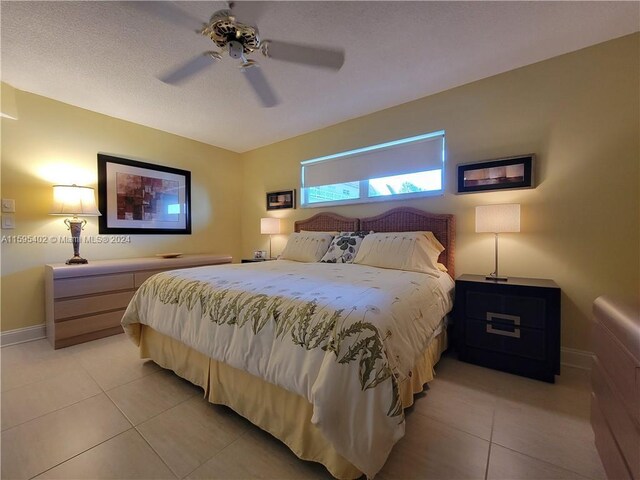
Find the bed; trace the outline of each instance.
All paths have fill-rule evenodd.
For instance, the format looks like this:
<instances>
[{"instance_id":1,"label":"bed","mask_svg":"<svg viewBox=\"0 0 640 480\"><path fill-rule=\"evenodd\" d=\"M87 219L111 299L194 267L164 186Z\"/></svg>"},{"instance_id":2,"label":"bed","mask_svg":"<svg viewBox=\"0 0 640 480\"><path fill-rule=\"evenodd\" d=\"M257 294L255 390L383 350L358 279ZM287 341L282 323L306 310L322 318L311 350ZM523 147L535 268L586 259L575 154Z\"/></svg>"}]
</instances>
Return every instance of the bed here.
<instances>
[{"instance_id":1,"label":"bed","mask_svg":"<svg viewBox=\"0 0 640 480\"><path fill-rule=\"evenodd\" d=\"M319 462L336 478L353 479L365 475L372 478L382 468L394 444L404 435L404 409L413 404L413 398L433 377L433 369L447 345L446 315L451 308L454 271L455 225L453 216L432 214L411 208L396 208L376 217L357 219L324 212L295 223L295 232L328 232L351 231L399 232L431 231L445 248L437 260L449 271L428 274L352 264L300 263L286 260L188 269L157 274L142 284L121 321L126 332L139 347L141 354L204 389L205 397L212 403L226 405L285 443L301 459Z\"/></svg>"}]
</instances>

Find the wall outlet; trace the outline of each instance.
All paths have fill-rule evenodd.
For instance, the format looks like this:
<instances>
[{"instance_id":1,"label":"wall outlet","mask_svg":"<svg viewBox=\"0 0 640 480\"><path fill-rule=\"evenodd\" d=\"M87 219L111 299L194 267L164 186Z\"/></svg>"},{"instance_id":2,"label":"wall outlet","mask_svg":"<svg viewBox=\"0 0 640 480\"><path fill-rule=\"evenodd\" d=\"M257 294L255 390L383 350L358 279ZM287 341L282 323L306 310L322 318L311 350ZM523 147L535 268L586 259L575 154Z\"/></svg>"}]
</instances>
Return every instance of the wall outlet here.
<instances>
[{"instance_id":1,"label":"wall outlet","mask_svg":"<svg viewBox=\"0 0 640 480\"><path fill-rule=\"evenodd\" d=\"M1 209L3 213L14 213L15 211L15 200L13 199L2 199L1 202ZM3 228L5 228L4 225Z\"/></svg>"}]
</instances>

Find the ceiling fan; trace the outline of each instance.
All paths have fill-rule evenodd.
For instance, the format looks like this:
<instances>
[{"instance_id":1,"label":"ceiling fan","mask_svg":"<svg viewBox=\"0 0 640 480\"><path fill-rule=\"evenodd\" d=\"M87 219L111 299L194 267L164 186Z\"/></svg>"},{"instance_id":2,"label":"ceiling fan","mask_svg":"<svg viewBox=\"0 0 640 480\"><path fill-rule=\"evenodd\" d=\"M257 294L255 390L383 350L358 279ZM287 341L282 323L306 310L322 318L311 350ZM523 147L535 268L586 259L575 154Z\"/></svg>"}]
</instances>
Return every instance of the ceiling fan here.
<instances>
[{"instance_id":1,"label":"ceiling fan","mask_svg":"<svg viewBox=\"0 0 640 480\"><path fill-rule=\"evenodd\" d=\"M162 76L160 80L168 84L177 85L184 82L220 61L227 55L232 58L240 61L239 67L241 72L255 92L264 107L272 107L278 104L279 100L263 73L257 61L247 56L258 51L265 57L290 62L329 69L338 71L344 63L344 50L338 49L305 45L280 41L262 39L256 26L242 23L236 19L236 2L229 2L228 8L216 11L197 33L209 37L220 50L204 52ZM151 3L156 4L154 14L160 14L166 19L182 26L193 20L186 12L168 2L134 2L149 7ZM244 2L247 5L255 2Z\"/></svg>"}]
</instances>

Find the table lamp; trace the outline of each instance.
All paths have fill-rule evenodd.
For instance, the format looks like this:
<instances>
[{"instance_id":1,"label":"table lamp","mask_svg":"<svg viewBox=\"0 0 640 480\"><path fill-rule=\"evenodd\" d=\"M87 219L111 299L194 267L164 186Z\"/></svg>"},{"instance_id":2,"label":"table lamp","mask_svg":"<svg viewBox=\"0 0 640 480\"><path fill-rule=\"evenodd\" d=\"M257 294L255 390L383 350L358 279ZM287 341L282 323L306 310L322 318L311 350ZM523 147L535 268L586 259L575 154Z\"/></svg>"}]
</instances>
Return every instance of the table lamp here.
<instances>
[{"instance_id":1,"label":"table lamp","mask_svg":"<svg viewBox=\"0 0 640 480\"><path fill-rule=\"evenodd\" d=\"M494 233L495 237L495 271L487 276L486 279L496 281L508 281L507 277L500 277L498 270L498 237L499 233L515 232L520 232L520 204L495 204L493 205L476 206L476 220L475 229L476 233Z\"/></svg>"},{"instance_id":2,"label":"table lamp","mask_svg":"<svg viewBox=\"0 0 640 480\"><path fill-rule=\"evenodd\" d=\"M52 215L57 215L72 216L72 219L66 218L64 222L71 232L73 249L74 254L72 258L66 261L66 264L85 264L89 261L79 256L80 238L80 233L87 221L77 217L82 216L100 216L101 214L98 210L95 201L94 189L89 187L85 187L74 185L53 185L53 207L50 213Z\"/></svg>"},{"instance_id":3,"label":"table lamp","mask_svg":"<svg viewBox=\"0 0 640 480\"><path fill-rule=\"evenodd\" d=\"M261 234L269 234L269 258L271 258L271 250L272 234L280 234L280 219L271 217L261 218L260 229Z\"/></svg>"}]
</instances>

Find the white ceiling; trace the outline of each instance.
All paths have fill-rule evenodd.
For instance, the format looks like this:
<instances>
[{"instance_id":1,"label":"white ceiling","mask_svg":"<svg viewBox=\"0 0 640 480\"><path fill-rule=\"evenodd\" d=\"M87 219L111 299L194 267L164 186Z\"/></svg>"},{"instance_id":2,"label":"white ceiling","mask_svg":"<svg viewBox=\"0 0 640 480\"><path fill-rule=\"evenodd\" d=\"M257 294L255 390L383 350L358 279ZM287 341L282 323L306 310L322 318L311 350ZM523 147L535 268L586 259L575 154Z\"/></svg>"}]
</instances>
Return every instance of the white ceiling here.
<instances>
[{"instance_id":1,"label":"white ceiling","mask_svg":"<svg viewBox=\"0 0 640 480\"><path fill-rule=\"evenodd\" d=\"M167 9L154 3L143 5L130 2L1 2L1 79L14 87L84 108L233 150L242 152L542 60L637 31L640 24L640 3L636 2L456 2L348 1L332 2L259 2L240 6L247 14L238 21L256 20L263 38L345 48L346 61L339 73L288 63L254 54L282 103L271 109L262 108L234 62L228 57L181 87L161 83L157 77L213 46L210 40L195 33L198 21L188 22L188 16L206 21L214 11L225 7L224 2L175 2L186 14L183 22L170 22L161 14Z\"/></svg>"}]
</instances>

